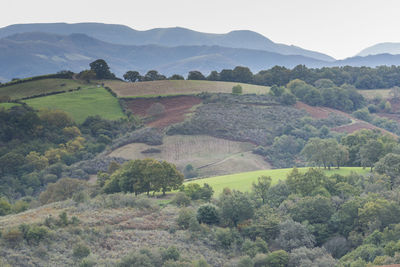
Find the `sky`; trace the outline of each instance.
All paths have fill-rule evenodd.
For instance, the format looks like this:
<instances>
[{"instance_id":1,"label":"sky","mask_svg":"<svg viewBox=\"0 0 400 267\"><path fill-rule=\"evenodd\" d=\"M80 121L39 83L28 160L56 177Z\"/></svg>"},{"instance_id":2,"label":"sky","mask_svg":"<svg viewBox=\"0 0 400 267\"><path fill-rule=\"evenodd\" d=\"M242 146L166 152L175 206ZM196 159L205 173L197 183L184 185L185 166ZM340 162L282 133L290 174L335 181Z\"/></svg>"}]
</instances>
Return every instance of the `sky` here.
<instances>
[{"instance_id":1,"label":"sky","mask_svg":"<svg viewBox=\"0 0 400 267\"><path fill-rule=\"evenodd\" d=\"M99 22L126 25L137 30L145 30L153 28L174 27L179 26L203 32L218 33L226 33L233 30L250 30L258 32L275 42L299 46L303 48L324 53L339 59L353 56L368 46L383 42L400 42L400 18L398 14L400 10L400 1L396 0L243 0L167 0L107 0L70 0L66 1L48 0L0 0L0 5L2 12L0 19L0 27L21 23L36 23L59 22L75 23L80 22Z\"/></svg>"}]
</instances>

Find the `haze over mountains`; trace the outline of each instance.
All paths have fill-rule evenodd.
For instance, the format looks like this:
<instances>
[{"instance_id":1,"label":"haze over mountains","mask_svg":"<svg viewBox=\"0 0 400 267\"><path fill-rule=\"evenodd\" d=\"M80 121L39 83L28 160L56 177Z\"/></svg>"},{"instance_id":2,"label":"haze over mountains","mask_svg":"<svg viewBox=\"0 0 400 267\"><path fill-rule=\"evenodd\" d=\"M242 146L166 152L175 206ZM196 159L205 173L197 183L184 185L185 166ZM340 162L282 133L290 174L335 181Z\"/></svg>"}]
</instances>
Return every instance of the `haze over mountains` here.
<instances>
[{"instance_id":1,"label":"haze over mountains","mask_svg":"<svg viewBox=\"0 0 400 267\"><path fill-rule=\"evenodd\" d=\"M16 77L24 77L52 73L66 69L78 72L87 68L89 63L96 59L101 58L105 59L111 67L113 72L120 76L128 70L137 70L144 73L151 69L155 69L166 75L179 74L185 75L192 70L198 70L206 74L213 70L219 71L225 68L233 68L239 65L249 67L254 73L278 65L290 68L300 64L310 67L337 66L351 65L358 66L400 65L400 55L376 55L363 57L359 56L338 61L327 55L293 46L275 43L260 34L250 31L235 31L225 34L215 34L203 33L181 28L174 28L154 29L146 31L138 31L122 25L91 23L68 24L64 23L53 23L49 24L30 24L12 25L0 29L0 80L6 81ZM374 51L385 52L385 47ZM359 55L374 54L368 51Z\"/></svg>"}]
</instances>

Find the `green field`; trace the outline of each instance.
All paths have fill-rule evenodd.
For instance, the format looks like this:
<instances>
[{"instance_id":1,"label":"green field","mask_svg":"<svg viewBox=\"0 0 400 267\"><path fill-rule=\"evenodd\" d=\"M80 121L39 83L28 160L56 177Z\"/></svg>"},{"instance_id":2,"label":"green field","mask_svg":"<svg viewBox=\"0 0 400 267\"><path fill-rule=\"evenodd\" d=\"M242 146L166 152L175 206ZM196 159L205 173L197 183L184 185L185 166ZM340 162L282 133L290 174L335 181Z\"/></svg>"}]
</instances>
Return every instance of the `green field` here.
<instances>
[{"instance_id":1,"label":"green field","mask_svg":"<svg viewBox=\"0 0 400 267\"><path fill-rule=\"evenodd\" d=\"M81 123L89 116L98 115L105 119L114 120L125 117L119 104L117 99L114 97L107 91L103 88L91 87L93 88L87 89L42 97L29 99L24 101L30 106L36 109L41 109L45 108L50 109L57 109L62 110L70 114L77 123Z\"/></svg>"},{"instance_id":2,"label":"green field","mask_svg":"<svg viewBox=\"0 0 400 267\"><path fill-rule=\"evenodd\" d=\"M229 82L194 80L168 80L144 82L131 83L114 80L106 80L102 82L109 87L120 97L151 97L160 96L183 95L192 95L204 92L215 93L232 93L232 87L239 84L243 87L243 94L264 94L269 91L269 87L249 84Z\"/></svg>"},{"instance_id":3,"label":"green field","mask_svg":"<svg viewBox=\"0 0 400 267\"><path fill-rule=\"evenodd\" d=\"M272 184L276 184L280 180L284 180L287 176L292 170L292 167L287 169L281 169L265 170L249 172L240 173L229 175L219 176L195 180L186 182L187 183L197 183L201 185L206 183L213 187L216 197L222 192L224 188L228 188L237 190L242 191L251 191L252 183L257 181L257 178L263 175L272 177ZM368 169L364 169L360 167L343 167L339 169L325 170L325 174L329 176L333 174L348 175L353 171L362 174L368 173ZM300 171L304 172L308 170L308 168L299 168Z\"/></svg>"},{"instance_id":4,"label":"green field","mask_svg":"<svg viewBox=\"0 0 400 267\"><path fill-rule=\"evenodd\" d=\"M8 109L14 106L20 105L16 103L0 103L0 108L3 108Z\"/></svg>"},{"instance_id":5,"label":"green field","mask_svg":"<svg viewBox=\"0 0 400 267\"><path fill-rule=\"evenodd\" d=\"M0 87L0 96L9 96L12 100L44 94L54 92L67 91L72 89L76 89L78 87L85 88L89 85L73 80L67 79L44 79L42 80L33 81L2 87Z\"/></svg>"}]
</instances>

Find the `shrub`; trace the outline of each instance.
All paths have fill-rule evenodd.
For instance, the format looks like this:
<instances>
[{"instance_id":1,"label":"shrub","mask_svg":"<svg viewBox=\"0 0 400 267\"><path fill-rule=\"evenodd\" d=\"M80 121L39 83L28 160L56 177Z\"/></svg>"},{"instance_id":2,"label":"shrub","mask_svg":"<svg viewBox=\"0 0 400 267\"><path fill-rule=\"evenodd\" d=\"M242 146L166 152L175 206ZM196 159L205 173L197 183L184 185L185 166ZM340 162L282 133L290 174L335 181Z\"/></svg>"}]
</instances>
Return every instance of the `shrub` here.
<instances>
[{"instance_id":1,"label":"shrub","mask_svg":"<svg viewBox=\"0 0 400 267\"><path fill-rule=\"evenodd\" d=\"M213 205L207 204L209 205L204 205L200 207L199 208L197 211L197 220L200 222L198 223L214 224L218 224L219 222L219 214L217 208Z\"/></svg>"},{"instance_id":2,"label":"shrub","mask_svg":"<svg viewBox=\"0 0 400 267\"><path fill-rule=\"evenodd\" d=\"M76 193L83 190L87 187L85 182L75 179L67 178L63 178L53 184L49 184L46 190L40 194L39 199L42 204L46 204L54 202L59 201L65 200L72 197Z\"/></svg>"},{"instance_id":3,"label":"shrub","mask_svg":"<svg viewBox=\"0 0 400 267\"><path fill-rule=\"evenodd\" d=\"M174 203L179 207L184 207L189 206L191 201L189 197L184 193L182 192L178 192L175 196L172 201Z\"/></svg>"},{"instance_id":4,"label":"shrub","mask_svg":"<svg viewBox=\"0 0 400 267\"><path fill-rule=\"evenodd\" d=\"M0 216L3 216L8 214L11 213L12 206L11 205L5 198L0 198Z\"/></svg>"},{"instance_id":5,"label":"shrub","mask_svg":"<svg viewBox=\"0 0 400 267\"><path fill-rule=\"evenodd\" d=\"M176 261L178 261L180 257L180 254L178 250L175 246L171 246L161 252L162 260L165 261L171 260Z\"/></svg>"},{"instance_id":6,"label":"shrub","mask_svg":"<svg viewBox=\"0 0 400 267\"><path fill-rule=\"evenodd\" d=\"M238 84L238 85L233 86L232 89L232 94L234 94L239 95L243 93L243 91L242 86Z\"/></svg>"},{"instance_id":7,"label":"shrub","mask_svg":"<svg viewBox=\"0 0 400 267\"><path fill-rule=\"evenodd\" d=\"M30 227L26 234L26 240L30 243L38 244L41 240L45 239L48 235L48 228L43 226L33 226L31 227Z\"/></svg>"},{"instance_id":8,"label":"shrub","mask_svg":"<svg viewBox=\"0 0 400 267\"><path fill-rule=\"evenodd\" d=\"M232 231L233 230L231 230L227 228L218 228L216 232L216 237L218 244L221 248L227 249L231 247L235 240L235 237Z\"/></svg>"},{"instance_id":9,"label":"shrub","mask_svg":"<svg viewBox=\"0 0 400 267\"><path fill-rule=\"evenodd\" d=\"M192 209L186 208L184 208L180 210L178 216L177 221L176 221L178 225L181 229L188 229L190 225L192 220L196 220L194 211Z\"/></svg>"},{"instance_id":10,"label":"shrub","mask_svg":"<svg viewBox=\"0 0 400 267\"><path fill-rule=\"evenodd\" d=\"M90 254L90 250L85 244L81 244L81 243L74 246L73 251L73 257L81 259L86 257Z\"/></svg>"}]
</instances>

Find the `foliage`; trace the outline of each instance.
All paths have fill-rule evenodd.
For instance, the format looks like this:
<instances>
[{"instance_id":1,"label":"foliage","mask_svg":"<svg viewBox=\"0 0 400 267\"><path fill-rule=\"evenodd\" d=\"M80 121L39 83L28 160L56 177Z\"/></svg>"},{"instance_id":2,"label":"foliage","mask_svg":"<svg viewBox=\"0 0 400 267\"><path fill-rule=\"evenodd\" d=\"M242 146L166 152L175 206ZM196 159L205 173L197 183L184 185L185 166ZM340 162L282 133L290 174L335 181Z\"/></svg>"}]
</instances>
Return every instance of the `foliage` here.
<instances>
[{"instance_id":1,"label":"foliage","mask_svg":"<svg viewBox=\"0 0 400 267\"><path fill-rule=\"evenodd\" d=\"M206 204L199 207L197 211L197 216L196 216L199 223L214 224L218 224L219 222L219 213L216 206L210 204Z\"/></svg>"},{"instance_id":2,"label":"foliage","mask_svg":"<svg viewBox=\"0 0 400 267\"><path fill-rule=\"evenodd\" d=\"M171 191L173 189L177 189L182 185L184 178L182 174L177 170L175 166L164 161L160 162L153 159L146 159L142 160L137 160L129 161L123 164L120 169L113 173L110 177L110 179L105 182L103 189L105 193L126 192L132 192L137 195L146 192L148 195L150 191L157 192L162 191L164 196L167 191Z\"/></svg>"},{"instance_id":3,"label":"foliage","mask_svg":"<svg viewBox=\"0 0 400 267\"><path fill-rule=\"evenodd\" d=\"M219 205L221 210L221 218L223 222L229 225L237 226L237 224L251 218L254 213L254 205L248 194L239 191L233 190L231 194L226 194L221 196L219 201Z\"/></svg>"},{"instance_id":4,"label":"foliage","mask_svg":"<svg viewBox=\"0 0 400 267\"><path fill-rule=\"evenodd\" d=\"M233 86L232 89L232 94L234 94L238 95L242 94L243 90L241 86L239 85L235 85L237 86Z\"/></svg>"},{"instance_id":5,"label":"foliage","mask_svg":"<svg viewBox=\"0 0 400 267\"><path fill-rule=\"evenodd\" d=\"M39 199L42 204L47 204L53 202L64 200L71 198L74 194L87 188L86 182L76 179L67 178L63 178L54 183L50 183L45 191L41 193Z\"/></svg>"},{"instance_id":6,"label":"foliage","mask_svg":"<svg viewBox=\"0 0 400 267\"><path fill-rule=\"evenodd\" d=\"M91 70L95 72L97 80L98 79L115 79L115 75L114 74L110 72L110 69L107 63L102 59L98 59L98 60L91 62L90 65Z\"/></svg>"},{"instance_id":7,"label":"foliage","mask_svg":"<svg viewBox=\"0 0 400 267\"><path fill-rule=\"evenodd\" d=\"M213 188L206 183L204 183L202 187L199 184L195 183L191 183L184 185L181 189L190 199L195 200L196 200L200 199L206 201L210 201L211 198L214 192Z\"/></svg>"}]
</instances>

